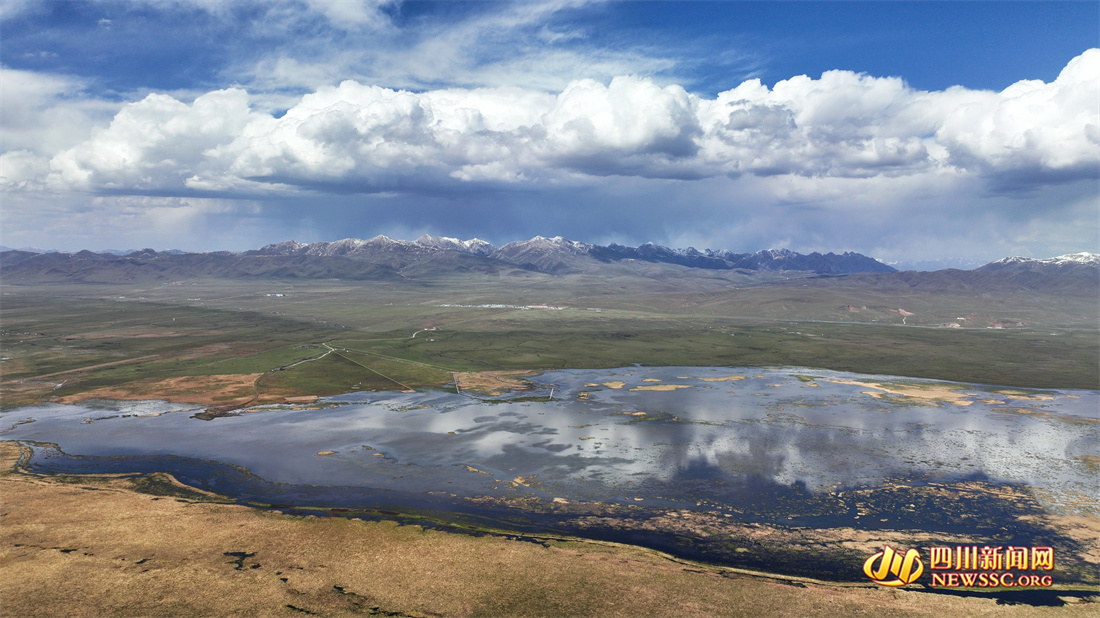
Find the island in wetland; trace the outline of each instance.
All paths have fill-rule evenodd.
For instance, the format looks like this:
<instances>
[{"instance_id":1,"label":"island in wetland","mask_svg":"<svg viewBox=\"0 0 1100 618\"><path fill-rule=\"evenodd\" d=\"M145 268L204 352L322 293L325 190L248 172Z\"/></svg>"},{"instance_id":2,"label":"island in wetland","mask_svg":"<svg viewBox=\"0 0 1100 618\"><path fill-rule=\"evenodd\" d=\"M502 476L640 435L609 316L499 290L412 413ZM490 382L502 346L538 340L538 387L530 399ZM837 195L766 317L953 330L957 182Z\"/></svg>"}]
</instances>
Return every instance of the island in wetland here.
<instances>
[{"instance_id":1,"label":"island in wetland","mask_svg":"<svg viewBox=\"0 0 1100 618\"><path fill-rule=\"evenodd\" d=\"M1100 334L1096 328L1100 258L1091 254L997 263L971 271L895 272L846 256L720 257L692 262L685 252L658 253L538 238L488 253L439 248L441 238L358 241L359 253L326 255L322 247L285 243L242 254L3 254L2 550L0 600L8 613L167 615L759 615L851 614L872 605L893 615L972 614L1011 608L1014 615L1090 615L1097 609L1100 559ZM967 548L1040 548L1055 560L1015 574L1049 576L1049 585L945 586L933 578L932 550ZM920 552L924 573L902 587L876 585L866 566L886 547Z\"/></svg>"}]
</instances>

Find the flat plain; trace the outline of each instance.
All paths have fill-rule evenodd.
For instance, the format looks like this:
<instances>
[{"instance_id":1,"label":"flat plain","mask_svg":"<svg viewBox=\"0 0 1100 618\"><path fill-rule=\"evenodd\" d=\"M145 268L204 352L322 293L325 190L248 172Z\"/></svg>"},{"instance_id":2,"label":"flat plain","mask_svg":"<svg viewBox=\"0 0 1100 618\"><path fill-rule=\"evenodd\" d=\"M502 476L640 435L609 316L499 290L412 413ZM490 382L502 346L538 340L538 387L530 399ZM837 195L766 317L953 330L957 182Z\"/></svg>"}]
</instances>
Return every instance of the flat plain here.
<instances>
[{"instance_id":1,"label":"flat plain","mask_svg":"<svg viewBox=\"0 0 1100 618\"><path fill-rule=\"evenodd\" d=\"M500 275L455 275L396 283L293 280L196 280L171 283L6 285L3 297L4 405L17 405L104 388L148 396L150 385L171 378L190 377L180 392L199 387L206 376L260 374L254 392L222 393L223 401L272 401L295 395L326 395L358 389L438 386L452 379L450 372L524 369L609 368L634 364L674 366L797 366L1022 387L1100 388L1095 298L1090 295L1043 294L1030 291L917 290L861 283L861 278L759 280L742 275L647 265L646 269L617 276L551 275L521 271Z\"/></svg>"}]
</instances>

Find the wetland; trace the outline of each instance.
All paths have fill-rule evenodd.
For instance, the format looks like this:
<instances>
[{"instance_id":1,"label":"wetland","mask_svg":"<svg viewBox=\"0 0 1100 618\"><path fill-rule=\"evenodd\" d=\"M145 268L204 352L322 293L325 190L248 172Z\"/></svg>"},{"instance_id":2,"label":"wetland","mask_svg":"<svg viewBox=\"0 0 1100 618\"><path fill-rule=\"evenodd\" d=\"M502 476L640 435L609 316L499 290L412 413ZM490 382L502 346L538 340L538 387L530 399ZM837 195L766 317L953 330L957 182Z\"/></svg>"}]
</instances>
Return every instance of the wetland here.
<instances>
[{"instance_id":1,"label":"wetland","mask_svg":"<svg viewBox=\"0 0 1100 618\"><path fill-rule=\"evenodd\" d=\"M1098 392L1089 390L1021 389L795 368L630 367L607 370L560 370L512 379L521 389L494 394L449 389L349 393L306 404L267 404L203 420L202 407L159 401L88 400L76 405L49 403L4 411L2 439L16 440L30 449L22 468L37 475L168 474L186 485L246 505L290 513L396 520L439 529L535 536L548 534L633 544L708 563L834 581L860 581L860 563L885 539L914 546L968 542L1051 545L1061 550L1057 574L1063 583L1095 584L1100 547L1089 536L1100 494Z\"/></svg>"}]
</instances>

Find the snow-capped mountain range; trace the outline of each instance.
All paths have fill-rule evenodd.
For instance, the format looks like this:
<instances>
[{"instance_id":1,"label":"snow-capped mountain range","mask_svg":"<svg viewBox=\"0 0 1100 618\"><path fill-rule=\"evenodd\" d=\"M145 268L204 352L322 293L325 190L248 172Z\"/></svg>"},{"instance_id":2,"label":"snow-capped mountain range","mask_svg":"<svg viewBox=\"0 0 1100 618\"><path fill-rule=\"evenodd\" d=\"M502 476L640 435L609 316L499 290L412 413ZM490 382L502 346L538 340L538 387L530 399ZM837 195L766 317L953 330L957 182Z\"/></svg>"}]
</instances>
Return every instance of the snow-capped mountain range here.
<instances>
[{"instance_id":1,"label":"snow-capped mountain range","mask_svg":"<svg viewBox=\"0 0 1100 618\"><path fill-rule=\"evenodd\" d=\"M464 241L454 238L424 235L414 241L395 240L382 234L366 240L350 238L329 242L301 243L291 240L265 246L257 250L245 251L244 255L300 255L323 256L352 256L372 253L378 250L402 250L416 252L425 252L449 250L484 256L491 254L496 248L491 244L476 238Z\"/></svg>"},{"instance_id":2,"label":"snow-capped mountain range","mask_svg":"<svg viewBox=\"0 0 1100 618\"><path fill-rule=\"evenodd\" d=\"M1044 259L1036 259L1017 256L1004 258L985 265L976 270L982 271L1053 272L1067 273L1087 271L1093 269L1100 269L1100 253L1080 252Z\"/></svg>"},{"instance_id":3,"label":"snow-capped mountain range","mask_svg":"<svg viewBox=\"0 0 1100 618\"><path fill-rule=\"evenodd\" d=\"M380 236L364 240L351 238L330 242L301 243L291 240L240 253L229 252L191 253L145 249L122 255L84 251L73 253L40 253L18 250L0 251L0 265L9 281L56 280L104 281L175 280L194 276L304 278L362 280L403 279L457 273L499 273L527 271L551 274L584 273L598 274L610 267L653 274L652 266L671 265L695 269L735 271L744 275L795 271L812 276L864 275L871 277L887 276L916 285L910 275L922 275L919 281L932 282L940 275L962 281L961 285L973 285L972 278L1010 278L1025 286L1039 285L1043 276L1066 275L1074 279L1070 289L1092 288L1100 278L1100 254L1084 252L1043 259L1009 257L972 270L951 269L925 273L900 272L886 264L855 252L802 254L785 249L738 253L722 250L675 249L651 243L630 247L612 243L606 246L574 241L559 236L511 242L498 247L479 239L462 240L426 234L411 242Z\"/></svg>"},{"instance_id":4,"label":"snow-capped mountain range","mask_svg":"<svg viewBox=\"0 0 1100 618\"><path fill-rule=\"evenodd\" d=\"M848 274L860 272L891 272L895 269L876 260L853 252L804 255L784 249L741 254L725 251L670 248L650 243L635 247L612 244L605 246L575 241L558 236L550 238L538 236L526 241L514 241L498 247L479 239L462 240L425 234L414 241L395 240L381 235L367 240L349 238L331 242L301 243L290 241L265 246L257 250L247 251L245 255L297 255L320 256L371 257L381 253L422 254L443 251L454 251L492 259L545 272L564 272L571 269L578 258L588 258L603 262L635 260L710 269L785 270L810 271L823 274Z\"/></svg>"}]
</instances>

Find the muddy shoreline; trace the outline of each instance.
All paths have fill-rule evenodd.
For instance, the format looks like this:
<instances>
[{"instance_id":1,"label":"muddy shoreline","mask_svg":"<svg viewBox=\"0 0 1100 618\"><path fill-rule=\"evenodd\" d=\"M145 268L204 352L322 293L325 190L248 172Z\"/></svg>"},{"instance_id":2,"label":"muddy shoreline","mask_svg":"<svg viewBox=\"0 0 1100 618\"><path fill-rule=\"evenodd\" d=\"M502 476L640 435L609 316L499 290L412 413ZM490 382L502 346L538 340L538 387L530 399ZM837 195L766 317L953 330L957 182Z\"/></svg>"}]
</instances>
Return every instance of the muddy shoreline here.
<instances>
[{"instance_id":1,"label":"muddy shoreline","mask_svg":"<svg viewBox=\"0 0 1100 618\"><path fill-rule=\"evenodd\" d=\"M299 485L268 482L240 466L179 456L135 457L71 456L53 445L24 443L27 454L18 469L25 474L61 477L80 475L142 478L161 474L183 487L212 496L222 496L235 504L298 516L317 516L393 522L450 532L531 540L561 537L645 547L681 559L725 567L770 573L779 577L802 577L838 583L865 582L861 569L864 559L883 545L922 547L939 544L1046 545L1055 547L1060 558L1054 578L1064 584L1098 585L1094 565L1078 557L1089 552L1084 542L1056 530L1025 487L973 481L959 482L893 483L883 487L841 490L832 501L848 501L848 509L858 509L864 522L851 526L850 512L831 513L828 499L817 497L822 512L793 519L784 515L792 505L779 501L762 509L742 508L733 513L710 504L687 505L682 502L648 505L592 501L552 501L535 495L497 496L460 496L441 491L418 494L376 488ZM881 521L877 515L898 513L899 505L920 503L924 507L907 520Z\"/></svg>"}]
</instances>

